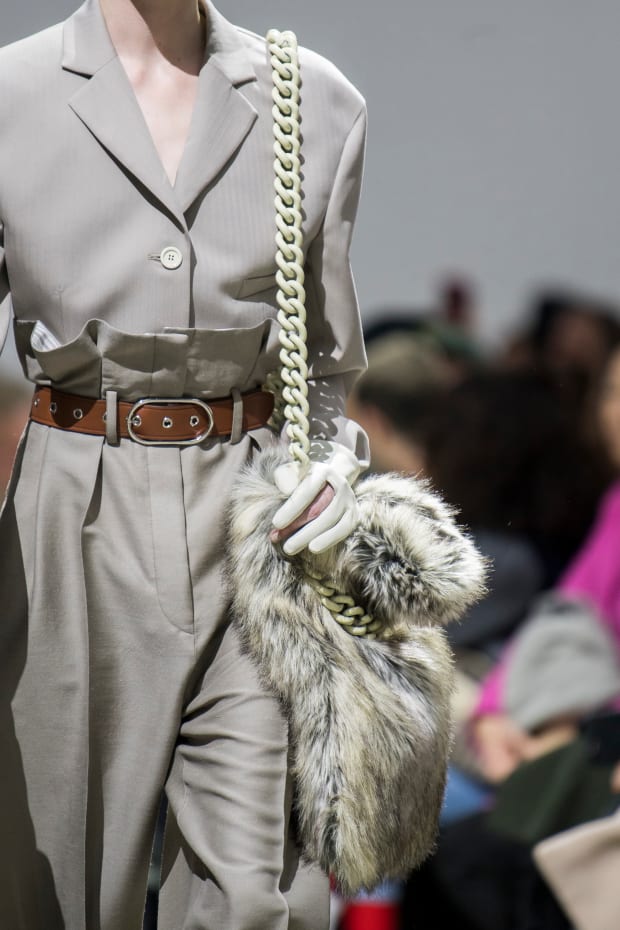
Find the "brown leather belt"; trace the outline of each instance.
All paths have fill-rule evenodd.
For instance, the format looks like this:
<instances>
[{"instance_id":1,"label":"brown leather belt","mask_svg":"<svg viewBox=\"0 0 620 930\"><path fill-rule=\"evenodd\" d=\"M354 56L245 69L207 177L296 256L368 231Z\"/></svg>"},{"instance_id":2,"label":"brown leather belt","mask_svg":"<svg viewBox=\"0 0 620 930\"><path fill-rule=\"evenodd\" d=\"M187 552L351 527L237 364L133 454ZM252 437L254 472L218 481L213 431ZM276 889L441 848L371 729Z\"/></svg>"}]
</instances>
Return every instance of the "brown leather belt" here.
<instances>
[{"instance_id":1,"label":"brown leather belt","mask_svg":"<svg viewBox=\"0 0 620 930\"><path fill-rule=\"evenodd\" d=\"M129 438L144 445L195 445L208 438L219 438L231 435L234 425L234 400L230 397L205 401L194 398L146 398L136 402L116 401L117 438ZM36 387L29 417L34 421L50 427L91 435L110 435L106 421L109 410L108 401L65 393L49 387ZM259 390L239 395L243 410L239 425L243 432L266 425L273 411L273 394Z\"/></svg>"}]
</instances>

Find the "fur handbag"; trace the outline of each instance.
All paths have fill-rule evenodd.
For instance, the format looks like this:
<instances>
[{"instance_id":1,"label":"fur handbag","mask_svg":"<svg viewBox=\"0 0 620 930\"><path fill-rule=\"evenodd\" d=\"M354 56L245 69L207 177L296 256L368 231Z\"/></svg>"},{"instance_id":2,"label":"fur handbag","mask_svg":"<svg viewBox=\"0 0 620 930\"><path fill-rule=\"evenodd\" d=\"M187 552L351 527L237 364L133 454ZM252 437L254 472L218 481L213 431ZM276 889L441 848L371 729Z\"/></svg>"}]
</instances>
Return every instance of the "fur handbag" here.
<instances>
[{"instance_id":1,"label":"fur handbag","mask_svg":"<svg viewBox=\"0 0 620 930\"><path fill-rule=\"evenodd\" d=\"M233 595L233 616L245 647L258 666L263 680L280 698L289 720L298 838L304 856L332 874L345 894L372 887L384 878L402 875L420 863L433 848L443 795L451 735L452 657L441 625L459 616L483 592L484 565L472 542L458 528L449 507L421 481L394 475L364 478L355 485L361 522L348 538L321 555L305 552L288 560L269 539L273 516L284 500L271 477L276 467L290 459L285 447L263 450L241 475L234 488L229 528L230 578ZM284 345L304 308L299 289L298 230L279 244L281 254L289 243L289 270L279 254L283 339ZM280 108L294 133L296 50L294 35L270 34L274 81L285 99ZM283 371L287 419L292 420L300 401L295 392L304 378ZM294 177L281 195L289 212L298 181L289 146L280 159ZM303 430L289 421L292 452ZM296 364L304 347L297 345ZM286 314L286 294L292 305Z\"/></svg>"},{"instance_id":2,"label":"fur handbag","mask_svg":"<svg viewBox=\"0 0 620 930\"><path fill-rule=\"evenodd\" d=\"M363 478L355 487L362 519L348 539L322 554L286 560L269 540L273 515L284 499L271 480L274 469L288 458L280 449L261 453L241 477L234 494L230 533L234 616L246 648L257 663L265 682L281 699L289 719L299 841L305 856L333 874L344 892L373 887L384 878L402 875L424 860L433 847L442 800L451 735L452 655L440 625L458 616L481 592L483 577L482 561L470 540L459 532L448 508L421 482L393 475ZM365 604L384 625L375 638L351 635L331 614L312 583L312 574L325 575Z\"/></svg>"}]
</instances>

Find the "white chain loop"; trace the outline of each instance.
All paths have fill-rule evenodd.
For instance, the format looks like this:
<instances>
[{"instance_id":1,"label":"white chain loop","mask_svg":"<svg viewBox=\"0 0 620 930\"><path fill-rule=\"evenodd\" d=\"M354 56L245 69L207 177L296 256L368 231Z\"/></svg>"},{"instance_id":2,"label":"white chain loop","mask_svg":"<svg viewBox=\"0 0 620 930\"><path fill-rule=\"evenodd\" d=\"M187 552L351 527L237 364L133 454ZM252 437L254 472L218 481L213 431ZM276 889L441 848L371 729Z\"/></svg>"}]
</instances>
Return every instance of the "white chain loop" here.
<instances>
[{"instance_id":1,"label":"white chain loop","mask_svg":"<svg viewBox=\"0 0 620 930\"><path fill-rule=\"evenodd\" d=\"M274 153L276 225L276 273L278 312L281 372L268 377L265 387L275 393L275 404L271 424L278 429L285 420L291 460L299 463L303 472L308 467L310 459L307 347L300 164L300 77L297 41L294 32L271 30L267 36L273 76ZM374 639L382 627L381 622L372 618L348 595L340 593L322 575L303 567L305 579L315 589L323 605L346 631L355 636Z\"/></svg>"},{"instance_id":2,"label":"white chain loop","mask_svg":"<svg viewBox=\"0 0 620 930\"><path fill-rule=\"evenodd\" d=\"M319 596L322 604L330 611L339 624L345 628L347 632L352 635L375 639L382 626L381 622L372 618L362 607L356 605L354 599L347 595L338 593L337 589L327 582L324 576L305 568L305 579L312 586Z\"/></svg>"}]
</instances>

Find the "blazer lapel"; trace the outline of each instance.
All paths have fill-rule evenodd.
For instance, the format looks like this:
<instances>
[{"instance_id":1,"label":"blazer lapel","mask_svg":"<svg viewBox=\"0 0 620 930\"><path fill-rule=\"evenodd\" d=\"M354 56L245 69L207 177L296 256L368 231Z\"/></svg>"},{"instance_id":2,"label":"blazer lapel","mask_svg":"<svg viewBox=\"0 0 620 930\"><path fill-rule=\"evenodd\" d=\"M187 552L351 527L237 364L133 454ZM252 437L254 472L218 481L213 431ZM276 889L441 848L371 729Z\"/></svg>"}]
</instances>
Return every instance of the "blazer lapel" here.
<instances>
[{"instance_id":1,"label":"blazer lapel","mask_svg":"<svg viewBox=\"0 0 620 930\"><path fill-rule=\"evenodd\" d=\"M98 0L88 0L65 24L62 68L84 75L87 79L69 101L71 108L109 153L139 182L185 227L185 213L205 188L210 184L241 145L257 117L255 109L237 88L256 79L247 48L238 30L221 16L208 0L203 0L207 12L208 38L189 135L174 186L170 184L130 83L110 38Z\"/></svg>"},{"instance_id":2,"label":"blazer lapel","mask_svg":"<svg viewBox=\"0 0 620 930\"><path fill-rule=\"evenodd\" d=\"M208 33L204 64L200 72L198 92L189 135L175 184L175 192L183 210L187 212L196 199L212 182L243 143L257 118L257 112L238 88L257 79L250 59L249 52L238 30L215 9L209 0L203 0L207 15Z\"/></svg>"},{"instance_id":3,"label":"blazer lapel","mask_svg":"<svg viewBox=\"0 0 620 930\"><path fill-rule=\"evenodd\" d=\"M69 105L79 118L107 151L127 171L185 227L185 221L178 200L167 176L130 83L110 38L98 0L88 0L65 24L62 68L84 75L87 79L69 100Z\"/></svg>"}]
</instances>

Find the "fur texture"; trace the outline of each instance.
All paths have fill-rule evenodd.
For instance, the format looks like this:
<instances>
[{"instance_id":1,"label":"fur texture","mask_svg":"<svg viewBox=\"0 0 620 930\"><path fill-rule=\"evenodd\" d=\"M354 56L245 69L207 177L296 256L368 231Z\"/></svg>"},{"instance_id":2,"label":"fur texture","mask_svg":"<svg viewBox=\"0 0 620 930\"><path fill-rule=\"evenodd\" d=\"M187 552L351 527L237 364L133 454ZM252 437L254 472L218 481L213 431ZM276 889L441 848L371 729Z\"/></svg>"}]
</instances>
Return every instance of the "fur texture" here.
<instances>
[{"instance_id":1,"label":"fur texture","mask_svg":"<svg viewBox=\"0 0 620 930\"><path fill-rule=\"evenodd\" d=\"M450 510L422 482L393 475L363 479L356 487L361 513L360 524L347 540L320 556L303 555L307 566L323 572L385 624L376 641L361 640L344 631L322 604L299 570L299 557L288 561L268 539L273 514L283 501L270 476L287 455L280 449L262 452L240 478L234 493L230 524L230 569L235 622L266 683L281 698L289 717L299 839L305 856L333 874L346 894L374 886L383 878L400 875L419 864L431 852L435 839L451 739L450 705L453 660L443 632L437 625L457 617L483 590L484 564L470 540L457 529Z\"/></svg>"}]
</instances>

